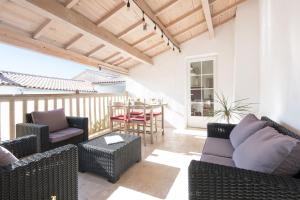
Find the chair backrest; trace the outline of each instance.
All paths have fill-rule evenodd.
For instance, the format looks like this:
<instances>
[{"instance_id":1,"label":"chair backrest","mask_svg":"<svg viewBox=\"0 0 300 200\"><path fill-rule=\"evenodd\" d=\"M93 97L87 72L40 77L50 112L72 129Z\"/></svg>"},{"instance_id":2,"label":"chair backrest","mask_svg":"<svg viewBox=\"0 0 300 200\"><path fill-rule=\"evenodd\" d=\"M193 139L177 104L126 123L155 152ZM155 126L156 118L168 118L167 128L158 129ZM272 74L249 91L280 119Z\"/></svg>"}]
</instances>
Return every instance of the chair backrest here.
<instances>
[{"instance_id":1,"label":"chair backrest","mask_svg":"<svg viewBox=\"0 0 300 200\"><path fill-rule=\"evenodd\" d=\"M26 123L33 123L33 121L31 113L27 113L26 116Z\"/></svg>"},{"instance_id":2,"label":"chair backrest","mask_svg":"<svg viewBox=\"0 0 300 200\"><path fill-rule=\"evenodd\" d=\"M274 128L276 130L280 133L284 135L287 135L294 138L298 140L300 140L300 136L292 131L289 130L276 122L265 116L264 115L261 119L261 120L266 121L267 121L267 125ZM298 173L293 177L299 179L300 179L300 171L298 171Z\"/></svg>"}]
</instances>

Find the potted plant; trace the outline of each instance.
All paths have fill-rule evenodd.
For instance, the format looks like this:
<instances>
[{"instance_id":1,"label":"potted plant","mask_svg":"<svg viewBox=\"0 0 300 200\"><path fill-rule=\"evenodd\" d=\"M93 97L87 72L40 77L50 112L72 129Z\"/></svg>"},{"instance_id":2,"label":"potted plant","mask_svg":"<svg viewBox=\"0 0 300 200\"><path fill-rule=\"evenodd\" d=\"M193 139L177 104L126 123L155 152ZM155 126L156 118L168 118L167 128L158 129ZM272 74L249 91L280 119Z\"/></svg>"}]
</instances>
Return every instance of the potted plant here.
<instances>
[{"instance_id":1,"label":"potted plant","mask_svg":"<svg viewBox=\"0 0 300 200\"><path fill-rule=\"evenodd\" d=\"M217 117L220 118L225 119L228 124L229 124L231 119L234 118L240 119L240 117L245 115L249 113L250 110L255 103L249 103L246 101L250 99L248 98L246 98L234 101L229 101L228 98L225 97L223 93L220 96L217 92L216 94L216 103L219 104L219 108L218 106L214 113L216 118Z\"/></svg>"}]
</instances>

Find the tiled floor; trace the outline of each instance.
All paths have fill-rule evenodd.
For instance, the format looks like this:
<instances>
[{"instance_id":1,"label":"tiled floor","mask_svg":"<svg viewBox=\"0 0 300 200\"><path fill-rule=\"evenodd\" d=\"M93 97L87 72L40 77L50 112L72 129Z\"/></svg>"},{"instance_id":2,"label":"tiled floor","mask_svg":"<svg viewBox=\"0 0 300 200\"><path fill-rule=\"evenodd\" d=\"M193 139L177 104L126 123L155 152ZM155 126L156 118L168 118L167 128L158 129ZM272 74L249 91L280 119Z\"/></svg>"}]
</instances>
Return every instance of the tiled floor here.
<instances>
[{"instance_id":1,"label":"tiled floor","mask_svg":"<svg viewBox=\"0 0 300 200\"><path fill-rule=\"evenodd\" d=\"M106 179L91 173L79 173L79 200L100 200L105 199L114 200L118 199L143 200L152 200L165 199L176 200L174 199L183 200L188 199L187 170L191 159L199 159L201 155L200 153L204 144L206 136L206 130L180 130L168 128L164 136L158 135L153 145L149 144L146 147L142 146L142 161L134 165L123 174L118 182L114 184L108 182ZM148 143L151 138L147 138Z\"/></svg>"}]
</instances>

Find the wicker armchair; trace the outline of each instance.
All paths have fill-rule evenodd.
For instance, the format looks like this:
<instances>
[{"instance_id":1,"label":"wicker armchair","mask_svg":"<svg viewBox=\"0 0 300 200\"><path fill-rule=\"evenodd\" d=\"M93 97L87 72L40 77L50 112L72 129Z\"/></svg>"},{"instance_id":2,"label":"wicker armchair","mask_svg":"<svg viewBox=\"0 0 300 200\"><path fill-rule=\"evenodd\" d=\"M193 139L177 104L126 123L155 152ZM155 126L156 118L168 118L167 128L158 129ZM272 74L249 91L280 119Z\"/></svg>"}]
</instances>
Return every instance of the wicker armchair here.
<instances>
[{"instance_id":1,"label":"wicker armchair","mask_svg":"<svg viewBox=\"0 0 300 200\"><path fill-rule=\"evenodd\" d=\"M12 152L20 160L10 166L4 167L0 167L0 200L32 200L51 199L52 196L56 196L56 199L73 200L78 199L78 176L77 172L78 168L78 156L77 147L74 145L68 145L61 147L42 153L37 153L37 138L35 135L31 135L4 142L0 144Z\"/></svg>"},{"instance_id":2,"label":"wicker armchair","mask_svg":"<svg viewBox=\"0 0 300 200\"><path fill-rule=\"evenodd\" d=\"M218 199L222 200L226 199L261 200L279 200L286 199L293 200L300 199L300 184L299 173L293 177L288 177L262 173L231 167L193 160L190 164L188 171L189 175L188 177L189 183L189 200L204 199ZM223 124L213 123L208 125L207 129L208 133L208 137L215 137L228 139L231 131L235 125L229 124ZM268 121L269 125L276 129L281 133L299 139L299 136L266 117L262 117L262 120Z\"/></svg>"},{"instance_id":3,"label":"wicker armchair","mask_svg":"<svg viewBox=\"0 0 300 200\"><path fill-rule=\"evenodd\" d=\"M71 127L78 128L83 130L85 132L82 134L63 141L54 143L49 142L49 127L46 125L35 124L32 122L32 118L30 114L26 114L26 123L21 123L16 125L16 137L20 137L33 134L37 136L37 140L38 152L42 152L68 144L77 144L84 141L88 140L88 118L80 117L67 117L67 120L70 128Z\"/></svg>"}]
</instances>

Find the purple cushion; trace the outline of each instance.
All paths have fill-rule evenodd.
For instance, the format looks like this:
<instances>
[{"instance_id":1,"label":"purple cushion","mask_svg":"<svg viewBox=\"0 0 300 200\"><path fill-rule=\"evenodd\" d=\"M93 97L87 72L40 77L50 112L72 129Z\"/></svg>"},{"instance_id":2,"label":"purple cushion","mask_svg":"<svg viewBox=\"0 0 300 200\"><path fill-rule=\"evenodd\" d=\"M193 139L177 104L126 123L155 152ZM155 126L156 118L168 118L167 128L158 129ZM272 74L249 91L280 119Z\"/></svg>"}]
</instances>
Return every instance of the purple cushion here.
<instances>
[{"instance_id":1,"label":"purple cushion","mask_svg":"<svg viewBox=\"0 0 300 200\"><path fill-rule=\"evenodd\" d=\"M54 143L66 140L71 138L82 134L83 132L83 130L82 129L74 128L66 128L68 129L59 130L61 131L54 132L49 135L49 141L52 143Z\"/></svg>"},{"instance_id":2,"label":"purple cushion","mask_svg":"<svg viewBox=\"0 0 300 200\"><path fill-rule=\"evenodd\" d=\"M288 156L297 145L298 144L298 140L294 138L278 133L274 128L270 127L265 127L254 134L236 148L233 154L233 159L235 163L236 167L261 172L267 173L271 173L275 171L280 165Z\"/></svg>"},{"instance_id":3,"label":"purple cushion","mask_svg":"<svg viewBox=\"0 0 300 200\"><path fill-rule=\"evenodd\" d=\"M225 139L210 137L208 137L205 142L205 144L202 153L212 155L224 157L231 158L233 153L234 149L229 139Z\"/></svg>"},{"instance_id":4,"label":"purple cushion","mask_svg":"<svg viewBox=\"0 0 300 200\"><path fill-rule=\"evenodd\" d=\"M6 166L11 164L17 161L19 160L9 151L5 148L1 146L0 147L0 166Z\"/></svg>"},{"instance_id":5,"label":"purple cushion","mask_svg":"<svg viewBox=\"0 0 300 200\"><path fill-rule=\"evenodd\" d=\"M49 131L52 132L68 128L68 124L64 111L64 109L59 109L50 111L42 112L31 112L33 123L38 124L48 125L49 127Z\"/></svg>"},{"instance_id":6,"label":"purple cushion","mask_svg":"<svg viewBox=\"0 0 300 200\"><path fill-rule=\"evenodd\" d=\"M267 121L262 121L258 119L257 118L256 116L252 114L249 114L243 118L239 124L237 124L230 134L230 140L232 144L233 147L236 148L250 136L259 130L266 126Z\"/></svg>"},{"instance_id":7,"label":"purple cushion","mask_svg":"<svg viewBox=\"0 0 300 200\"><path fill-rule=\"evenodd\" d=\"M231 158L227 158L218 156L203 154L201 157L200 161L216 164L222 165L226 166L235 167L235 165L232 159Z\"/></svg>"},{"instance_id":8,"label":"purple cushion","mask_svg":"<svg viewBox=\"0 0 300 200\"><path fill-rule=\"evenodd\" d=\"M289 176L293 176L297 174L300 170L300 143L298 142L297 144L290 153L284 161L277 167L273 173L273 174Z\"/></svg>"}]
</instances>

